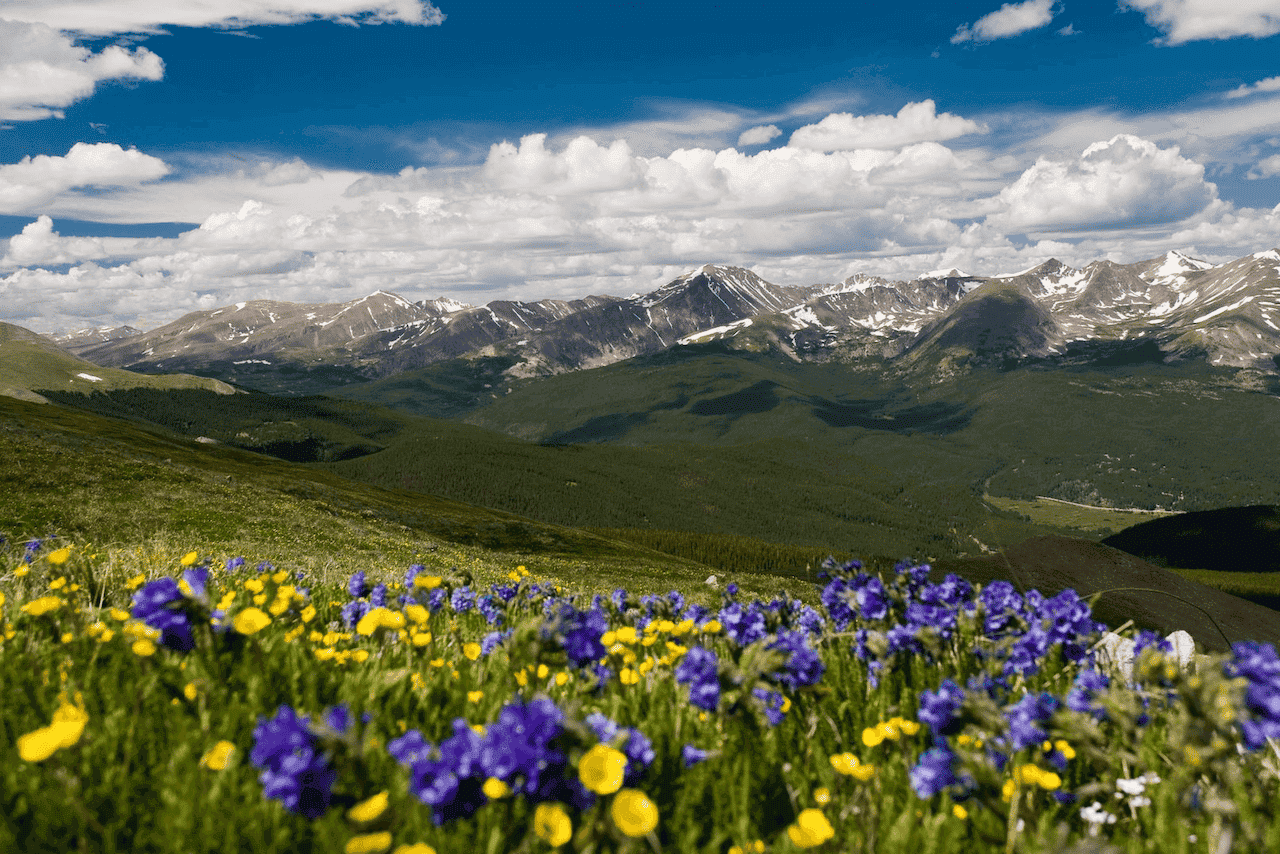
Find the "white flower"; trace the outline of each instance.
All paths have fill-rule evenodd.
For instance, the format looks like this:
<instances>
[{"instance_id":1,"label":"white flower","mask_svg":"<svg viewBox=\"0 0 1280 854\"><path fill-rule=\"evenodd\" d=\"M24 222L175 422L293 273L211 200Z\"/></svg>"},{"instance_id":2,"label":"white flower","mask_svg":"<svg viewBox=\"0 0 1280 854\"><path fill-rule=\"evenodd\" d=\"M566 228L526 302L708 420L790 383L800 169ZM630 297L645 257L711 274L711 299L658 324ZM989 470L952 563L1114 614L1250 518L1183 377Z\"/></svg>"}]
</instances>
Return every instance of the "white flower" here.
<instances>
[{"instance_id":1,"label":"white flower","mask_svg":"<svg viewBox=\"0 0 1280 854\"><path fill-rule=\"evenodd\" d=\"M1100 802L1095 801L1090 805L1080 810L1080 817L1085 821L1094 825L1098 825L1116 822L1116 816L1113 814L1103 809Z\"/></svg>"}]
</instances>

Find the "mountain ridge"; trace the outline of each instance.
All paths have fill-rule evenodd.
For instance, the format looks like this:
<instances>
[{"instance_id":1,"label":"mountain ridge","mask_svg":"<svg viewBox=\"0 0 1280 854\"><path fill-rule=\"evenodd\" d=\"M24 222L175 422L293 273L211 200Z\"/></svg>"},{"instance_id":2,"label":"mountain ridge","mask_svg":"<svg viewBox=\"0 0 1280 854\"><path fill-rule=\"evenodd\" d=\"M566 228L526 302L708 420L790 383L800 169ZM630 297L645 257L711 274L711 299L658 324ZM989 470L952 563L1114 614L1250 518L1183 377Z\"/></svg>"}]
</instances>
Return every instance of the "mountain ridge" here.
<instances>
[{"instance_id":1,"label":"mountain ridge","mask_svg":"<svg viewBox=\"0 0 1280 854\"><path fill-rule=\"evenodd\" d=\"M1271 248L1217 266L1177 251L1128 265L1100 259L1077 270L1054 258L1018 273L992 276L966 275L955 269L900 282L855 273L836 285L779 286L740 266L704 264L647 293L628 297L590 296L575 300L495 301L477 308L443 298L415 303L382 291L345 303L311 304L253 301L189 314L147 333L84 331L52 339L73 353L98 364L142 371L196 371L251 386L268 374L317 371L313 390L376 379L454 359L499 358L510 360L507 377L516 380L592 368L690 343L734 339L749 347L772 347L797 360L901 359L894 370L938 380L969 368L1053 358L1080 351L1079 342L1149 342L1166 360L1202 359L1214 365L1267 373L1280 373L1280 251Z\"/></svg>"}]
</instances>

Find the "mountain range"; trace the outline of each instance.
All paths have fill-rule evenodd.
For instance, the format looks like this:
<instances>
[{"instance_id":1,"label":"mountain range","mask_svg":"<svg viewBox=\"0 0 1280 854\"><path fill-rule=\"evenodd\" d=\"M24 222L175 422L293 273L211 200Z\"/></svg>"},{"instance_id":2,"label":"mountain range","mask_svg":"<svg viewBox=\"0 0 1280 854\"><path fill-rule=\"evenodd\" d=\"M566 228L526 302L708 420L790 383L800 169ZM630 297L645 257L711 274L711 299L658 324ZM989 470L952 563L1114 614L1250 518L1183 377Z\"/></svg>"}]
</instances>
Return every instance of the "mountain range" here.
<instances>
[{"instance_id":1,"label":"mountain range","mask_svg":"<svg viewBox=\"0 0 1280 854\"><path fill-rule=\"evenodd\" d=\"M1043 360L1064 364L1204 361L1211 365L1267 374L1280 373L1280 251L1273 249L1216 265L1177 252L1129 265L1100 260L1077 270L1052 259L1015 275L979 276L952 270L896 282L857 274L837 284L796 287L774 285L743 268L708 264L684 274L652 292L628 297L590 296L578 300L496 301L477 308L446 299L412 302L385 291L339 304L299 304L259 300L193 313L146 333L124 328L81 331L53 338L67 350L92 362L144 372L193 372L268 391L299 393L370 381L453 360L499 360L504 379L517 380L589 369L683 345L721 340L735 349L779 351L795 361L860 363L870 359L877 369L938 381L976 367L1006 368Z\"/></svg>"}]
</instances>

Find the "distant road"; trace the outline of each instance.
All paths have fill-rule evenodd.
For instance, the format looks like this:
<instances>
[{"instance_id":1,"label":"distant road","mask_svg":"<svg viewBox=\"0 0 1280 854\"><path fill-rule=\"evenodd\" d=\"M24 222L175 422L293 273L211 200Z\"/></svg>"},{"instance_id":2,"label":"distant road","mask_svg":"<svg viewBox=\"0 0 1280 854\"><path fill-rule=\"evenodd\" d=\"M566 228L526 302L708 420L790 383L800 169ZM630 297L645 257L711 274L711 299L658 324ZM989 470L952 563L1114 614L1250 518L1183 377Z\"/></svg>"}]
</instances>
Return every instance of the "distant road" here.
<instances>
[{"instance_id":1,"label":"distant road","mask_svg":"<svg viewBox=\"0 0 1280 854\"><path fill-rule=\"evenodd\" d=\"M1036 496L1037 500L1041 500L1070 505L1087 509L1120 512L1153 514L1176 515L1187 511L1173 511L1160 509L1154 510L1150 510L1135 508L1126 508L1102 507L1074 502L1043 496Z\"/></svg>"}]
</instances>

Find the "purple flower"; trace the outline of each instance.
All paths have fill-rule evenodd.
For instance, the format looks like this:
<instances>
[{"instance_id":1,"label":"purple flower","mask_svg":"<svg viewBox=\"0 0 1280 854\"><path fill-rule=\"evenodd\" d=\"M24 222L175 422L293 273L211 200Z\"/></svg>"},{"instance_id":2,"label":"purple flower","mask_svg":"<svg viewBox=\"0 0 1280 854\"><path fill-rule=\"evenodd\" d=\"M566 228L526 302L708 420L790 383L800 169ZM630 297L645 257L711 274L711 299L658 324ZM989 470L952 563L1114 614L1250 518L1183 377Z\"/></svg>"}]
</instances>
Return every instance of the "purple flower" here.
<instances>
[{"instance_id":1,"label":"purple flower","mask_svg":"<svg viewBox=\"0 0 1280 854\"><path fill-rule=\"evenodd\" d=\"M739 646L746 646L765 637L767 633L766 621L758 603L753 601L746 608L739 602L734 602L722 608L718 616L727 637Z\"/></svg>"},{"instance_id":2,"label":"purple flower","mask_svg":"<svg viewBox=\"0 0 1280 854\"><path fill-rule=\"evenodd\" d=\"M682 749L681 755L685 769L706 760L710 754L709 751L700 749L691 744L685 744Z\"/></svg>"},{"instance_id":3,"label":"purple flower","mask_svg":"<svg viewBox=\"0 0 1280 854\"><path fill-rule=\"evenodd\" d=\"M921 692L918 719L929 726L936 736L952 735L959 731L960 722L957 716L965 700L965 693L952 679L945 679L936 692L926 690Z\"/></svg>"},{"instance_id":4,"label":"purple flower","mask_svg":"<svg viewBox=\"0 0 1280 854\"><path fill-rule=\"evenodd\" d=\"M955 754L943 747L935 747L922 754L916 766L909 771L910 785L920 799L928 799L944 790L948 786L958 782L953 769L956 759Z\"/></svg>"},{"instance_id":5,"label":"purple flower","mask_svg":"<svg viewBox=\"0 0 1280 854\"><path fill-rule=\"evenodd\" d=\"M308 718L298 716L292 708L281 705L273 719L260 718L254 732L254 745L250 753L251 763L263 770L259 776L265 798L281 800L286 808L309 819L316 819L327 811L336 774L319 750L315 737L308 728Z\"/></svg>"},{"instance_id":6,"label":"purple flower","mask_svg":"<svg viewBox=\"0 0 1280 854\"><path fill-rule=\"evenodd\" d=\"M543 624L541 631L544 638L557 641L564 650L572 666L583 669L596 663L607 654L600 638L608 628L607 615L601 610L580 611L571 604L563 601Z\"/></svg>"},{"instance_id":7,"label":"purple flower","mask_svg":"<svg viewBox=\"0 0 1280 854\"><path fill-rule=\"evenodd\" d=\"M455 613L465 613L469 612L474 608L476 600L476 595L469 587L465 586L453 591L450 600L451 607Z\"/></svg>"},{"instance_id":8,"label":"purple flower","mask_svg":"<svg viewBox=\"0 0 1280 854\"><path fill-rule=\"evenodd\" d=\"M385 583L379 583L369 592L369 598L370 604L374 607L385 607L387 588Z\"/></svg>"},{"instance_id":9,"label":"purple flower","mask_svg":"<svg viewBox=\"0 0 1280 854\"><path fill-rule=\"evenodd\" d=\"M1039 745L1047 739L1047 733L1039 725L1050 720L1061 702L1056 696L1043 691L1038 695L1027 694L1017 703L1005 710L1004 715L1009 728L1008 733L1010 746L1016 751L1034 745Z\"/></svg>"},{"instance_id":10,"label":"purple flower","mask_svg":"<svg viewBox=\"0 0 1280 854\"><path fill-rule=\"evenodd\" d=\"M798 632L784 630L779 632L776 638L768 647L788 654L782 670L776 674L777 681L793 690L799 687L817 684L825 672L825 665L818 653L810 645L808 635Z\"/></svg>"},{"instance_id":11,"label":"purple flower","mask_svg":"<svg viewBox=\"0 0 1280 854\"><path fill-rule=\"evenodd\" d=\"M359 570L349 578L347 588L348 594L353 598L359 598L367 596L371 589L366 580L366 575L363 570Z\"/></svg>"},{"instance_id":12,"label":"purple flower","mask_svg":"<svg viewBox=\"0 0 1280 854\"><path fill-rule=\"evenodd\" d=\"M362 599L355 599L346 603L341 609L341 617L346 628L350 629L354 628L361 618L367 614L372 608L370 603Z\"/></svg>"},{"instance_id":13,"label":"purple flower","mask_svg":"<svg viewBox=\"0 0 1280 854\"><path fill-rule=\"evenodd\" d=\"M709 711L716 711L719 702L720 690L718 669L719 663L715 653L701 646L693 646L685 653L676 669L675 677L678 684L689 684L689 702L696 707Z\"/></svg>"},{"instance_id":14,"label":"purple flower","mask_svg":"<svg viewBox=\"0 0 1280 854\"><path fill-rule=\"evenodd\" d=\"M983 632L990 638L995 639L1006 633L1023 607L1022 597L1018 594L1011 583L997 580L987 585L978 595L978 600L983 612Z\"/></svg>"},{"instance_id":15,"label":"purple flower","mask_svg":"<svg viewBox=\"0 0 1280 854\"><path fill-rule=\"evenodd\" d=\"M132 617L161 632L160 644L169 649L182 652L190 651L195 645L190 619L184 608L184 598L175 580L167 577L148 582L133 595L131 613Z\"/></svg>"},{"instance_id":16,"label":"purple flower","mask_svg":"<svg viewBox=\"0 0 1280 854\"><path fill-rule=\"evenodd\" d=\"M244 557L235 557L226 561L225 567L225 571L230 572L237 570L245 565L246 561Z\"/></svg>"},{"instance_id":17,"label":"purple flower","mask_svg":"<svg viewBox=\"0 0 1280 854\"><path fill-rule=\"evenodd\" d=\"M766 718L771 726L778 726L786 716L783 710L786 698L779 692L761 687L757 687L752 690L753 697L760 702Z\"/></svg>"}]
</instances>

